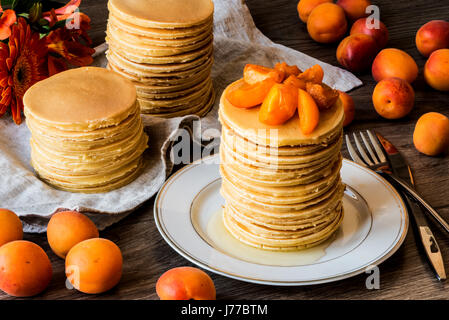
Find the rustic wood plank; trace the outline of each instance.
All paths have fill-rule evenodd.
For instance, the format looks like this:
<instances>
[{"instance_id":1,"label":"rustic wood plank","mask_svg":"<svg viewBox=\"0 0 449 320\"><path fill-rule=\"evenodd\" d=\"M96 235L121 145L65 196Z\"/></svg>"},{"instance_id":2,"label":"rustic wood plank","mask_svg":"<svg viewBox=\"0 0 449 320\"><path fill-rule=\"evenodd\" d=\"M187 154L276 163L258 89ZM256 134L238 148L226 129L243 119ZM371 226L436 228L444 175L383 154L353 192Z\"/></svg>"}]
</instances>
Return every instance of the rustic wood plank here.
<instances>
[{"instance_id":1,"label":"rustic wood plank","mask_svg":"<svg viewBox=\"0 0 449 320\"><path fill-rule=\"evenodd\" d=\"M289 288L254 285L211 274L216 284L219 299L420 299L449 298L449 284L436 281L424 258L423 252L416 245L415 236L411 229L404 244L396 254L380 266L381 281L379 290L366 290L365 285L366 275L360 275L351 279L323 285ZM54 268L54 278L49 288L36 299L156 299L155 284L159 276L169 268L190 264L171 249L162 239L156 229L152 214L153 198L141 208L119 223L102 232L101 236L115 241L124 253L124 272L122 281L116 288L102 295L86 295L65 288L63 261L55 256L49 249L45 235L26 235L26 239L36 242L48 252ZM369 73L360 76L366 85L351 92L357 107L356 121L348 130L374 128L387 137L402 151L413 167L419 191L449 220L449 157L432 158L421 155L414 149L411 138L415 122L424 112L437 111L449 115L449 94L432 91L424 82L422 75L414 85L416 92L416 107L407 118L397 121L388 121L380 118L373 109L370 97L375 84ZM336 45L320 45L310 39L304 26L297 17L295 0L264 1L260 0L246 0L257 26L263 33L273 40L333 64L337 64L335 56ZM422 24L432 19L449 19L449 1L432 2L421 0L404 0L388 1L373 0L381 9L381 17L391 31L389 45L407 50L416 60L421 70L425 61L419 54L414 45L415 33ZM103 42L107 15L106 0L83 0L82 8L92 19L91 35L96 45ZM439 227L432 225L446 261L449 259L449 238ZM0 294L0 299L11 299L4 294Z\"/></svg>"}]
</instances>

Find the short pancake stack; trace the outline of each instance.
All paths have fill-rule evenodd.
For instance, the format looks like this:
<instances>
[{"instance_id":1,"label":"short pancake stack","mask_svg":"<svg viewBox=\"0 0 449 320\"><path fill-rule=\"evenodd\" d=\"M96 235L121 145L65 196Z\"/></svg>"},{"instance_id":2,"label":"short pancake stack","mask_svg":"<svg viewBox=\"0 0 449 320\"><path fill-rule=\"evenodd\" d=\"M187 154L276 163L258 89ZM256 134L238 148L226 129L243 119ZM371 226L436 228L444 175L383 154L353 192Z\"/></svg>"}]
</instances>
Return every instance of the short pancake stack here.
<instances>
[{"instance_id":1,"label":"short pancake stack","mask_svg":"<svg viewBox=\"0 0 449 320\"><path fill-rule=\"evenodd\" d=\"M205 115L212 107L215 97L212 81L210 76L213 62L213 12L214 8L212 0L108 0L109 16L107 31L107 40L109 47L107 54L108 62L108 68L132 80L136 87L138 100L142 113L163 117L174 117L195 114L201 116Z\"/></svg>"},{"instance_id":2,"label":"short pancake stack","mask_svg":"<svg viewBox=\"0 0 449 320\"><path fill-rule=\"evenodd\" d=\"M231 88L242 84L242 79L228 86L220 101L219 117L222 124L222 139L220 148L222 184L221 192L226 201L223 214L225 227L234 237L251 246L267 250L284 251L299 250L315 246L325 241L337 230L343 219L342 199L344 188L340 178L342 133L344 113L340 100L331 109L321 112L319 125L311 135L303 135L299 127L299 118L297 114L285 124L278 126L268 126L258 120L259 107L248 109L236 108L226 98L226 93Z\"/></svg>"},{"instance_id":3,"label":"short pancake stack","mask_svg":"<svg viewBox=\"0 0 449 320\"><path fill-rule=\"evenodd\" d=\"M25 93L24 100L27 125L32 135L30 140L32 165L40 178L49 184L59 189L72 192L93 193L106 192L126 185L138 176L143 166L143 152L147 147L148 137L144 132L136 97L136 89L130 81L111 71L102 68L86 67L63 72L35 84Z\"/></svg>"}]
</instances>

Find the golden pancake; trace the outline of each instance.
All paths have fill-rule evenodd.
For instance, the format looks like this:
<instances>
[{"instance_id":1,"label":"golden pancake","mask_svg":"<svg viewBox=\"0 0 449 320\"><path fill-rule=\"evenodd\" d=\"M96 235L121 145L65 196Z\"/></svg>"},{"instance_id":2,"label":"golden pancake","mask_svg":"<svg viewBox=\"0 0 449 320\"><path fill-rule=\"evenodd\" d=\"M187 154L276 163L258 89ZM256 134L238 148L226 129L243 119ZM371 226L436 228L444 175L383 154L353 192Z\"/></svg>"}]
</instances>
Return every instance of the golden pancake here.
<instances>
[{"instance_id":1,"label":"golden pancake","mask_svg":"<svg viewBox=\"0 0 449 320\"><path fill-rule=\"evenodd\" d=\"M212 54L212 47L211 51L206 53L205 55L186 63L174 64L144 64L136 63L127 59L116 52L109 50L106 53L108 60L112 60L114 64L124 70L128 70L129 73L135 74L139 75L143 73L156 73L165 74L173 72L177 72L192 69L205 63L210 59L213 59Z\"/></svg>"},{"instance_id":2,"label":"golden pancake","mask_svg":"<svg viewBox=\"0 0 449 320\"><path fill-rule=\"evenodd\" d=\"M336 219L330 224L323 228L308 235L302 237L290 239L274 239L264 238L256 234L254 234L234 220L224 211L224 223L227 230L235 237L241 241L251 246L266 250L283 251L294 251L309 248L318 245L326 240L337 230L343 219L343 210L342 208Z\"/></svg>"},{"instance_id":3,"label":"golden pancake","mask_svg":"<svg viewBox=\"0 0 449 320\"><path fill-rule=\"evenodd\" d=\"M282 212L265 208L247 205L239 201L235 201L232 197L226 197L226 204L233 207L237 214L247 219L259 224L264 224L273 226L273 228L288 229L292 226L296 226L326 214L337 206L341 201L345 187L342 183L336 189L329 192L329 197L315 204L299 210L291 210L287 212Z\"/></svg>"},{"instance_id":4,"label":"golden pancake","mask_svg":"<svg viewBox=\"0 0 449 320\"><path fill-rule=\"evenodd\" d=\"M189 88L179 91L164 93L153 93L152 91L148 92L144 90L138 90L137 93L138 97L144 99L161 100L178 98L186 96L195 92L208 85L212 80L208 77L205 80Z\"/></svg>"},{"instance_id":5,"label":"golden pancake","mask_svg":"<svg viewBox=\"0 0 449 320\"><path fill-rule=\"evenodd\" d=\"M108 65L108 69L109 69L129 79L134 83L139 85L139 88L144 88L148 86L173 86L184 85L194 83L199 79L204 79L204 76L209 77L211 72L211 64L205 66L198 69L198 72L192 73L188 76L184 78L170 77L143 77L130 74L118 67L114 65L113 61L109 61ZM138 89L136 85L136 90Z\"/></svg>"},{"instance_id":6,"label":"golden pancake","mask_svg":"<svg viewBox=\"0 0 449 320\"><path fill-rule=\"evenodd\" d=\"M212 0L166 0L162 1L158 0L110 0L108 3L108 9L116 16L125 21L131 21L135 25L148 28L159 28L170 29L190 27L203 24L210 19L214 11L214 6Z\"/></svg>"},{"instance_id":7,"label":"golden pancake","mask_svg":"<svg viewBox=\"0 0 449 320\"><path fill-rule=\"evenodd\" d=\"M339 155L334 159L333 159L326 165L322 168L311 172L307 174L299 176L294 178L272 179L272 177L268 175L263 175L255 177L247 174L247 172L237 165L231 165L228 163L225 165L221 164L226 167L226 171L237 179L243 180L245 183L254 185L262 187L279 187L300 185L309 184L326 177L332 173L332 168L336 165L341 162L341 158Z\"/></svg>"},{"instance_id":8,"label":"golden pancake","mask_svg":"<svg viewBox=\"0 0 449 320\"><path fill-rule=\"evenodd\" d=\"M151 99L146 99L143 97L139 97L138 100L142 108L143 104L147 108L157 109L162 110L172 109L179 106L191 106L201 102L201 101L205 100L210 93L212 89L212 83L210 80L208 83L197 91L185 96L173 98L174 99L163 99L159 100Z\"/></svg>"},{"instance_id":9,"label":"golden pancake","mask_svg":"<svg viewBox=\"0 0 449 320\"><path fill-rule=\"evenodd\" d=\"M127 167L123 172L118 178L112 181L106 178L104 183L95 185L94 186L87 184L88 185L83 185L66 183L56 180L42 176L38 170L36 169L38 176L49 184L61 190L70 192L87 193L102 193L117 189L124 186L128 184L137 178L144 167L143 159L139 159L136 163L131 166Z\"/></svg>"},{"instance_id":10,"label":"golden pancake","mask_svg":"<svg viewBox=\"0 0 449 320\"><path fill-rule=\"evenodd\" d=\"M233 219L253 232L262 236L271 237L282 237L286 238L305 234L300 231L304 231L307 233L310 231L317 231L311 228L330 223L336 219L338 213L337 208L341 207L341 200L340 202L335 203L333 208L332 208L315 216L300 220L286 222L281 220L282 224L278 221L274 224L267 223L253 218L252 213L248 213L248 215L242 214L242 210L234 208L231 204L227 204L226 207L227 212Z\"/></svg>"},{"instance_id":11,"label":"golden pancake","mask_svg":"<svg viewBox=\"0 0 449 320\"><path fill-rule=\"evenodd\" d=\"M228 155L225 149L221 149L220 152L221 163L231 169L245 175L249 179L253 179L256 181L262 181L269 184L271 183L277 185L284 186L300 184L303 179L307 179L311 175L319 174L322 170L324 171L337 161L341 161L341 156L339 153L334 157L319 163L317 165L304 168L294 169L288 169L268 168L258 167L239 161L234 157Z\"/></svg>"},{"instance_id":12,"label":"golden pancake","mask_svg":"<svg viewBox=\"0 0 449 320\"><path fill-rule=\"evenodd\" d=\"M115 16L113 12L109 12L108 24L112 25L129 33L136 35L147 36L145 37L160 39L180 39L188 37L194 37L207 32L213 28L213 21L212 17L203 24L187 28L166 29L154 28L147 28L138 26L121 19Z\"/></svg>"},{"instance_id":13,"label":"golden pancake","mask_svg":"<svg viewBox=\"0 0 449 320\"><path fill-rule=\"evenodd\" d=\"M340 152L342 141L342 136L336 141L326 148L314 153L303 155L291 155L283 156L276 154L276 150L272 150L271 153L256 152L259 147L247 144L239 144L237 140L230 138L226 135L222 135L222 143L226 145L228 148L250 160L263 164L262 166L278 165L287 166L291 165L308 164L314 163L323 159L327 159Z\"/></svg>"},{"instance_id":14,"label":"golden pancake","mask_svg":"<svg viewBox=\"0 0 449 320\"><path fill-rule=\"evenodd\" d=\"M23 100L25 108L25 114L30 114L34 119L47 125L71 131L89 131L99 128L117 125L128 117L134 111L136 96L136 91L131 81L103 68L85 67L65 71L36 83L26 91Z\"/></svg>"},{"instance_id":15,"label":"golden pancake","mask_svg":"<svg viewBox=\"0 0 449 320\"><path fill-rule=\"evenodd\" d=\"M230 148L224 143L222 143L220 148L226 152L228 159L235 159L240 162L249 165L262 168L274 170L285 169L304 169L317 166L324 161L328 161L336 156L340 152L331 153L327 155L327 157L310 162L294 164L280 164L274 163L270 164L247 158L246 156L241 154Z\"/></svg>"},{"instance_id":16,"label":"golden pancake","mask_svg":"<svg viewBox=\"0 0 449 320\"><path fill-rule=\"evenodd\" d=\"M154 64L177 64L189 62L209 53L212 50L213 46L212 40L211 42L202 47L190 52L169 56L152 56L140 54L135 52L131 52L114 43L108 42L110 50L114 51L127 59L137 63Z\"/></svg>"},{"instance_id":17,"label":"golden pancake","mask_svg":"<svg viewBox=\"0 0 449 320\"><path fill-rule=\"evenodd\" d=\"M277 147L272 147L256 144L240 136L226 125L222 123L222 134L226 136L235 141L234 143L243 147L251 149L254 152L265 155L270 154L281 156L287 156L306 155L318 152L326 148L337 140L341 136L341 132L336 131L334 135L331 135L327 141L319 144L303 145L299 146Z\"/></svg>"},{"instance_id":18,"label":"golden pancake","mask_svg":"<svg viewBox=\"0 0 449 320\"><path fill-rule=\"evenodd\" d=\"M63 190L75 192L105 192L125 185L137 177L143 165L142 156L147 147L148 137L144 132L138 104L136 90L132 82L111 71L99 68L87 67L63 72L38 83L29 89L24 98L27 124L31 132L31 162L38 176L50 185Z\"/></svg>"},{"instance_id":19,"label":"golden pancake","mask_svg":"<svg viewBox=\"0 0 449 320\"><path fill-rule=\"evenodd\" d=\"M182 46L164 46L156 45L131 43L122 38L118 38L107 29L106 35L107 33L106 40L110 45L120 46L124 50L129 53L145 57L147 56L152 57L169 57L186 53L196 50L212 43L213 36L211 34L204 38L200 41Z\"/></svg>"},{"instance_id":20,"label":"golden pancake","mask_svg":"<svg viewBox=\"0 0 449 320\"><path fill-rule=\"evenodd\" d=\"M151 109L145 109L145 107L142 108L142 113L147 113L156 116L164 118L179 117L191 114L201 117L207 114L212 108L215 101L215 92L212 86L211 92L204 101L195 106L183 109L178 111L156 112Z\"/></svg>"}]
</instances>

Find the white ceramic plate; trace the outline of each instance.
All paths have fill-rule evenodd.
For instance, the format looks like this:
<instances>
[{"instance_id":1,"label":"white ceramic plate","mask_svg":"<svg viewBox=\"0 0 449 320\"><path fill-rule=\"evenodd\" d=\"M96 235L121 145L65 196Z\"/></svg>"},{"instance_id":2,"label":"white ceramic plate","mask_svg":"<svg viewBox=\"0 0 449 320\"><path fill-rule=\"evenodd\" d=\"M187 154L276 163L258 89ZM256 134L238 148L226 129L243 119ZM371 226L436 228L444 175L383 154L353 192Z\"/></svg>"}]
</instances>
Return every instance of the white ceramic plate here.
<instances>
[{"instance_id":1,"label":"white ceramic plate","mask_svg":"<svg viewBox=\"0 0 449 320\"><path fill-rule=\"evenodd\" d=\"M155 220L160 233L170 246L186 259L203 268L221 275L249 282L272 285L308 285L329 282L344 279L362 273L371 266L380 264L392 255L403 243L408 229L408 215L401 197L391 185L375 173L349 160L344 159L341 174L344 183L348 186L344 198L345 217L331 244L325 250L324 256L309 265L277 266L250 262L237 258L231 253L218 248L207 235L207 226L211 216L219 210L225 202L219 192L221 181L219 170L219 156L213 156L190 164L177 172L163 186L156 199L154 209Z\"/></svg>"}]
</instances>

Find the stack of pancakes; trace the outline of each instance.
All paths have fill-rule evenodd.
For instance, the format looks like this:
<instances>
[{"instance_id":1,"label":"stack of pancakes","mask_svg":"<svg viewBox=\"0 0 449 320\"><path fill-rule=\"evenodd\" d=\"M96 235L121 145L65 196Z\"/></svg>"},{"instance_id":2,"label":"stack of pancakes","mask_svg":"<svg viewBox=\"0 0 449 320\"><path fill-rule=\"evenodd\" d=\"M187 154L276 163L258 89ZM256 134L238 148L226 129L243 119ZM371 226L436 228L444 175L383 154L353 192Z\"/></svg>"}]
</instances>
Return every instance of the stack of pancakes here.
<instances>
[{"instance_id":1,"label":"stack of pancakes","mask_svg":"<svg viewBox=\"0 0 449 320\"><path fill-rule=\"evenodd\" d=\"M107 40L109 47L107 54L108 62L108 68L132 80L136 87L138 100L142 113L163 117L174 117L190 114L205 115L212 107L215 97L211 76L211 70L213 62L213 12L214 8L212 0L108 0L109 16L107 31Z\"/></svg>"},{"instance_id":2,"label":"stack of pancakes","mask_svg":"<svg viewBox=\"0 0 449 320\"><path fill-rule=\"evenodd\" d=\"M130 81L113 72L102 68L86 67L63 72L35 84L25 93L24 100L26 121L32 136L30 140L32 164L37 174L47 183L59 189L75 192L92 193L105 192L124 186L137 177L143 166L143 152L147 147L148 137L144 132L137 101L135 88Z\"/></svg>"},{"instance_id":3,"label":"stack of pancakes","mask_svg":"<svg viewBox=\"0 0 449 320\"><path fill-rule=\"evenodd\" d=\"M337 230L343 219L342 201L344 186L340 179L342 134L344 115L343 107L340 101L328 110L320 112L320 123L311 135L305 135L300 131L298 114L281 126L268 126L258 120L259 107L250 109L243 109L233 106L226 98L226 93L235 86L240 86L244 82L240 80L227 87L220 100L219 118L222 125L222 139L220 147L222 185L221 192L226 201L224 212L224 223L227 230L235 237L248 245L269 250L290 251L308 248L319 244L327 239Z\"/></svg>"}]
</instances>

